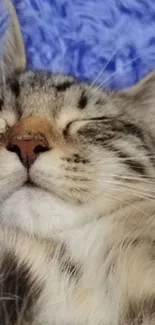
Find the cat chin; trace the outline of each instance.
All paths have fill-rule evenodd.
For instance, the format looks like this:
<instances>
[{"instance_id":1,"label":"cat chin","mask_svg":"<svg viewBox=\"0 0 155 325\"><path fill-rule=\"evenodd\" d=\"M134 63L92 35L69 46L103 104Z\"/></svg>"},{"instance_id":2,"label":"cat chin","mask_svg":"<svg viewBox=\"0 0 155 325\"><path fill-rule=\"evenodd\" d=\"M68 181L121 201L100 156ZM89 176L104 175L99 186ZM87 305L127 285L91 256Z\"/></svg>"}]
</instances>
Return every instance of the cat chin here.
<instances>
[{"instance_id":1,"label":"cat chin","mask_svg":"<svg viewBox=\"0 0 155 325\"><path fill-rule=\"evenodd\" d=\"M92 210L91 208L91 214L88 206L78 207L79 206L74 206L55 197L50 193L42 189L25 185L17 190L0 205L0 222L1 226L9 228L16 227L30 233L34 233L45 238L53 236L53 234L80 226L88 222L91 217L93 217Z\"/></svg>"}]
</instances>

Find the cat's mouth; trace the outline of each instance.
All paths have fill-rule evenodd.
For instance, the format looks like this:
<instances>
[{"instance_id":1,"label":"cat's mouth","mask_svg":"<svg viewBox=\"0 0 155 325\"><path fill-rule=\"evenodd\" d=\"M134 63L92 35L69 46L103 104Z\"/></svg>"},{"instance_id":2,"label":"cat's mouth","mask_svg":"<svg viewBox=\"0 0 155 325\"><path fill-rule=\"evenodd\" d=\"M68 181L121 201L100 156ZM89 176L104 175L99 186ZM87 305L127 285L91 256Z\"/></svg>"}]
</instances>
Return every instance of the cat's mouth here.
<instances>
[{"instance_id":1,"label":"cat's mouth","mask_svg":"<svg viewBox=\"0 0 155 325\"><path fill-rule=\"evenodd\" d=\"M27 179L22 186L23 188L23 186L28 188L31 189L32 187L32 189L36 188L37 189L42 189L40 188L44 189L43 188L34 182L29 176L29 174L27 178Z\"/></svg>"},{"instance_id":2,"label":"cat's mouth","mask_svg":"<svg viewBox=\"0 0 155 325\"><path fill-rule=\"evenodd\" d=\"M24 186L32 187L36 186L31 180L27 180L24 184Z\"/></svg>"},{"instance_id":3,"label":"cat's mouth","mask_svg":"<svg viewBox=\"0 0 155 325\"><path fill-rule=\"evenodd\" d=\"M22 186L23 187L31 190L32 189L38 189L43 190L47 192L49 192L47 190L42 187L38 185L30 179L28 178Z\"/></svg>"},{"instance_id":4,"label":"cat's mouth","mask_svg":"<svg viewBox=\"0 0 155 325\"><path fill-rule=\"evenodd\" d=\"M27 178L27 179L24 184L24 186L30 187L33 188L31 187L35 188L33 187L39 187L30 179L29 174Z\"/></svg>"}]
</instances>

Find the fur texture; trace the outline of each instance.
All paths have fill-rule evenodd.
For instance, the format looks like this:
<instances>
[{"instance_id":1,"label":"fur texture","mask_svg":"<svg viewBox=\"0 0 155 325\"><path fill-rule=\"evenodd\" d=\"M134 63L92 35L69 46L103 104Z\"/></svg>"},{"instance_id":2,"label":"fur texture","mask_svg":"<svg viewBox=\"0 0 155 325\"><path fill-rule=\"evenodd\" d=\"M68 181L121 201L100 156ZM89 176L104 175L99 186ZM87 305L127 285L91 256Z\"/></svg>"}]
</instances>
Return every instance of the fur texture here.
<instances>
[{"instance_id":1,"label":"fur texture","mask_svg":"<svg viewBox=\"0 0 155 325\"><path fill-rule=\"evenodd\" d=\"M2 83L0 89L0 243L0 324L7 325L148 325L155 324L155 256L154 252L155 242L155 223L154 219L155 207L155 163L154 154L155 142L154 119L154 102L155 72L149 75L133 88L120 92L112 92L78 81L72 77L29 71L11 74L14 69L24 68L25 56L19 56L19 60L8 60L7 72L9 76L6 83ZM17 48L19 52L23 44L19 34L19 26L15 15L13 15L14 37L18 44Z\"/></svg>"},{"instance_id":2,"label":"fur texture","mask_svg":"<svg viewBox=\"0 0 155 325\"><path fill-rule=\"evenodd\" d=\"M154 72L132 89L119 93L106 91L78 81L71 77L55 76L45 73L24 72L11 78L1 92L1 103L0 178L0 214L1 229L10 228L11 235L4 231L1 236L2 258L2 275L9 260L14 267L10 267L6 279L10 278L9 271L15 268L14 282L17 277L17 297L19 283L24 283L25 292L31 292L26 296L20 291L21 302L18 307L18 317L29 324L84 324L127 325L148 324L153 321L155 286L154 270L155 266L154 245L155 232L154 215L155 210L154 195L155 170L154 149L154 91L155 77ZM19 151L18 142L31 140L46 141L47 150L44 152L36 147L37 157L33 164L26 168ZM13 322L8 324L16 324L17 319L16 302L13 304ZM3 317L7 322L7 311L12 307L2 299L6 311ZM15 287L11 287L11 295L15 295ZM4 290L6 298L9 293Z\"/></svg>"}]
</instances>

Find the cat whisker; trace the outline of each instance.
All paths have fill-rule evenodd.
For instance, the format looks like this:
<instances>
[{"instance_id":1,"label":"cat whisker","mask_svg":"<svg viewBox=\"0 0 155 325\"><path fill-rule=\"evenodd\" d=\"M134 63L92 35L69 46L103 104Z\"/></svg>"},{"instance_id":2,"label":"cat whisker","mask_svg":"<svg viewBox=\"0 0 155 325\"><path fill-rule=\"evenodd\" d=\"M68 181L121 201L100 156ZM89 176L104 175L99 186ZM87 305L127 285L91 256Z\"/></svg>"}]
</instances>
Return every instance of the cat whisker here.
<instances>
[{"instance_id":1,"label":"cat whisker","mask_svg":"<svg viewBox=\"0 0 155 325\"><path fill-rule=\"evenodd\" d=\"M155 191L155 190L151 189L146 188L148 189L146 189L142 186L136 186L132 184L128 183L128 184L120 182L119 183L119 179L118 181L114 180L111 180L113 181L103 178L102 177L103 181L105 181L110 183L119 184L122 186L125 186L132 189L137 189L141 190L142 188L142 191L146 191L145 190L149 192L154 193Z\"/></svg>"},{"instance_id":2,"label":"cat whisker","mask_svg":"<svg viewBox=\"0 0 155 325\"><path fill-rule=\"evenodd\" d=\"M150 194L138 192L136 191L130 191L127 187L127 192L130 194L142 199L144 199L151 202L155 202L155 196L150 195ZM123 192L124 194L124 191Z\"/></svg>"},{"instance_id":3,"label":"cat whisker","mask_svg":"<svg viewBox=\"0 0 155 325\"><path fill-rule=\"evenodd\" d=\"M18 311L18 320L17 325L20 325L22 322L23 316L26 310L29 299L30 298L32 294L31 290L30 290L24 302L23 303L21 310L19 311L18 301L17 300L16 308Z\"/></svg>"},{"instance_id":4,"label":"cat whisker","mask_svg":"<svg viewBox=\"0 0 155 325\"><path fill-rule=\"evenodd\" d=\"M128 206L130 206L135 210L142 213L144 215L148 217L150 217L149 214L148 214L140 209L138 208L134 205L129 202L119 198L112 195L110 195L106 193L105 192L105 197L109 198L113 200L115 200ZM123 190L121 190L117 189L121 192L123 192Z\"/></svg>"},{"instance_id":5,"label":"cat whisker","mask_svg":"<svg viewBox=\"0 0 155 325\"><path fill-rule=\"evenodd\" d=\"M146 154L142 155L130 156L126 158L126 157L119 158L120 162L121 161L132 159L144 158L145 159L151 158L155 158L155 155L153 154ZM113 158L109 158L106 160L110 159L108 160L113 160L114 159L115 162L115 160L118 161L118 157L115 157Z\"/></svg>"},{"instance_id":6,"label":"cat whisker","mask_svg":"<svg viewBox=\"0 0 155 325\"><path fill-rule=\"evenodd\" d=\"M115 71L107 78L104 80L103 81L99 86L97 86L94 92L90 98L90 99L94 97L97 92L98 91L103 88L112 77L119 72L123 71L122 70L122 68L128 67L127 66L140 58L140 56L138 56L134 58L133 59L128 61L128 62L121 66L123 67L119 68Z\"/></svg>"},{"instance_id":7,"label":"cat whisker","mask_svg":"<svg viewBox=\"0 0 155 325\"><path fill-rule=\"evenodd\" d=\"M97 75L95 79L94 79L90 85L90 88L94 88L93 87L96 83L99 78L104 72L111 61L113 59L119 48L117 47L116 47L112 54L105 64L101 70ZM89 90L86 92L86 96L88 94Z\"/></svg>"},{"instance_id":8,"label":"cat whisker","mask_svg":"<svg viewBox=\"0 0 155 325\"><path fill-rule=\"evenodd\" d=\"M141 177L126 176L114 174L109 174L107 175L111 177L115 177L125 180L133 181L131 180L136 181L138 181L142 183L153 184L155 184L155 179L154 181L151 177L149 181L149 177L146 179L145 179ZM100 176L102 177L103 175L98 174L99 178Z\"/></svg>"},{"instance_id":9,"label":"cat whisker","mask_svg":"<svg viewBox=\"0 0 155 325\"><path fill-rule=\"evenodd\" d=\"M7 300L14 300L16 298L12 297L0 296L0 301Z\"/></svg>"},{"instance_id":10,"label":"cat whisker","mask_svg":"<svg viewBox=\"0 0 155 325\"><path fill-rule=\"evenodd\" d=\"M124 185L114 182L112 182L108 181L110 182L104 181L107 183L113 185L111 186L115 186L119 188L123 188L121 190L124 195L124 189L127 190L128 193L136 196L142 198L146 199L152 202L154 202L155 200L155 196L149 194L149 193L137 191L133 191L133 189L123 184Z\"/></svg>"},{"instance_id":11,"label":"cat whisker","mask_svg":"<svg viewBox=\"0 0 155 325\"><path fill-rule=\"evenodd\" d=\"M120 79L121 77L122 79L122 74L126 74L125 73L125 71L120 71L123 73L117 77L116 76L115 81ZM128 71L130 73L137 70L137 67L133 68ZM107 86L110 81L110 79L109 79L106 84Z\"/></svg>"},{"instance_id":12,"label":"cat whisker","mask_svg":"<svg viewBox=\"0 0 155 325\"><path fill-rule=\"evenodd\" d=\"M135 181L141 182L142 184L146 183L147 184L155 184L155 179L154 179L150 177L145 178L141 177L136 177L132 175L121 175L109 173L108 176L111 177L116 177L122 179L122 180ZM80 171L76 172L73 170L68 174L69 176L73 174L74 176L75 174L77 178L82 178L83 176L83 170L81 173ZM41 166L45 168L47 168L47 167L52 170L55 171L58 169L56 168L52 168L54 167L46 164L44 166L43 164L39 166ZM95 172L94 172L91 170L86 173L90 175L89 176L96 174ZM103 175L101 174L97 174L99 177L103 177ZM91 181L91 179L87 179L86 181ZM66 177L66 174L62 175L65 177ZM108 178L107 179L108 181ZM80 182L80 179L79 180ZM92 180L93 182L93 179Z\"/></svg>"},{"instance_id":13,"label":"cat whisker","mask_svg":"<svg viewBox=\"0 0 155 325\"><path fill-rule=\"evenodd\" d=\"M130 64L134 62L140 58L139 54L138 56L137 56L134 58L130 60L126 63L124 65L123 64L121 68L119 68L111 74L108 78L103 81L102 85L106 85L107 84L107 80L108 82L116 73L121 72L122 72L122 68L124 68L128 66Z\"/></svg>"}]
</instances>

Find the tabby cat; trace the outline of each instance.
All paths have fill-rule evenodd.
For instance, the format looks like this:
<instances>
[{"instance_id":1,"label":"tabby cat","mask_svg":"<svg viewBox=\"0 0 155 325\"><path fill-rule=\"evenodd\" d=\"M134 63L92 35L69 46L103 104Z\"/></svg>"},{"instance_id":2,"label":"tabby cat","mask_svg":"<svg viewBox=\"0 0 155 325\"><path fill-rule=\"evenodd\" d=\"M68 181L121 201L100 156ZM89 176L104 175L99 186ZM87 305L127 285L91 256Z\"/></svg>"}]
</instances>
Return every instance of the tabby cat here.
<instances>
[{"instance_id":1,"label":"tabby cat","mask_svg":"<svg viewBox=\"0 0 155 325\"><path fill-rule=\"evenodd\" d=\"M0 268L0 325L155 325L155 153L155 73L151 73L133 88L119 92L109 91L77 81L74 77L62 76L54 76L49 73L25 71L16 72L26 60L22 57L15 66L14 74L8 77L5 87L1 83L0 94L0 252L1 257ZM11 73L14 66L11 58Z\"/></svg>"}]
</instances>

